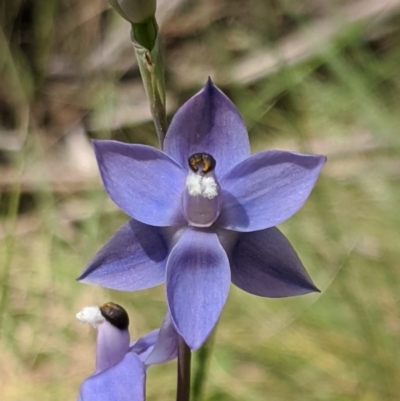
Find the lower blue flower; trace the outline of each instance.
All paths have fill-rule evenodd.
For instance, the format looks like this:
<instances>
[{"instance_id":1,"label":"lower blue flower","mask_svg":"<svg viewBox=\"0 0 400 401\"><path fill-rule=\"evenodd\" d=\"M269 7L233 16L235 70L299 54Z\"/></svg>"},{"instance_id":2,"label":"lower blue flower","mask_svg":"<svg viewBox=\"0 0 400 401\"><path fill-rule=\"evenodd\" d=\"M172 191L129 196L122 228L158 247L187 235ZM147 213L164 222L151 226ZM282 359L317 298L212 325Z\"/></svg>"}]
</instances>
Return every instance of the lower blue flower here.
<instances>
[{"instance_id":1,"label":"lower blue flower","mask_svg":"<svg viewBox=\"0 0 400 401\"><path fill-rule=\"evenodd\" d=\"M78 401L145 401L146 370L150 365L164 363L177 357L178 347L178 337L168 314L165 318L160 329L154 330L133 343L129 343L129 333L128 328L129 320L125 310L118 305L112 303L108 303L99 308L94 306L85 308L76 315L80 321L92 324L98 330L96 356L96 372L82 383L79 394Z\"/></svg>"}]
</instances>

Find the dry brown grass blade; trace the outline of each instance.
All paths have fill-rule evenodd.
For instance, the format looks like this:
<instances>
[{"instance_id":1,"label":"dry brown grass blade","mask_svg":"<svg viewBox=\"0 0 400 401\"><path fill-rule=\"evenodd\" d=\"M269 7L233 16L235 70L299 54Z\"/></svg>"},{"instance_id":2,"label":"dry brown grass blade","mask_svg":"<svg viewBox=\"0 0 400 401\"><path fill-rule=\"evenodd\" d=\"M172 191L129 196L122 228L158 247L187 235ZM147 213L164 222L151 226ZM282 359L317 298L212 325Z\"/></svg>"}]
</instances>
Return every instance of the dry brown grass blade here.
<instances>
[{"instance_id":1,"label":"dry brown grass blade","mask_svg":"<svg viewBox=\"0 0 400 401\"><path fill-rule=\"evenodd\" d=\"M400 11L400 0L360 0L338 9L335 15L323 18L314 22L306 28L292 34L280 41L276 46L274 51L266 50L257 50L251 55L246 55L245 59L233 66L228 79L232 82L243 84L248 84L277 71L284 65L293 65L314 56L322 51L329 41L339 35L346 26L367 20L381 21L391 17Z\"/></svg>"}]
</instances>

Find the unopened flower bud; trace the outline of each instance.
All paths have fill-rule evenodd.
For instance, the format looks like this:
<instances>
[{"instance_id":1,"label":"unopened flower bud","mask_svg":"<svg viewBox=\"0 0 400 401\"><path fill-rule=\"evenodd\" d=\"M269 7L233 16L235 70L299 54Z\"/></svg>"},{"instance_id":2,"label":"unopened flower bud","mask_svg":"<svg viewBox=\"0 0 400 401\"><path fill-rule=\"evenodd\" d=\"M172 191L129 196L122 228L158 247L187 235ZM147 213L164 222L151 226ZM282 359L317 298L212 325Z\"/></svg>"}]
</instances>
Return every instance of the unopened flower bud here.
<instances>
[{"instance_id":1,"label":"unopened flower bud","mask_svg":"<svg viewBox=\"0 0 400 401\"><path fill-rule=\"evenodd\" d=\"M142 23L147 19L155 15L156 9L156 0L109 0L110 5L125 19L131 23Z\"/></svg>"}]
</instances>

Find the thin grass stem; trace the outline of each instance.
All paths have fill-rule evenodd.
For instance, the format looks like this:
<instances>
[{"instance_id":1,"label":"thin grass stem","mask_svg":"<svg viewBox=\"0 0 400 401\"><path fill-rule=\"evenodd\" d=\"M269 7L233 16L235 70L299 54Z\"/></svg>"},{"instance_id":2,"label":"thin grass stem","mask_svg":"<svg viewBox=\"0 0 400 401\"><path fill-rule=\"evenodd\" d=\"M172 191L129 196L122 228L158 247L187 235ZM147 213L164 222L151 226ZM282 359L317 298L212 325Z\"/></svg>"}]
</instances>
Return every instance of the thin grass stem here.
<instances>
[{"instance_id":1,"label":"thin grass stem","mask_svg":"<svg viewBox=\"0 0 400 401\"><path fill-rule=\"evenodd\" d=\"M201 401L204 397L204 392L210 363L210 359L212 355L216 330L215 328L211 335L202 347L196 353L197 367L195 372L193 376L192 395L192 401Z\"/></svg>"}]
</instances>

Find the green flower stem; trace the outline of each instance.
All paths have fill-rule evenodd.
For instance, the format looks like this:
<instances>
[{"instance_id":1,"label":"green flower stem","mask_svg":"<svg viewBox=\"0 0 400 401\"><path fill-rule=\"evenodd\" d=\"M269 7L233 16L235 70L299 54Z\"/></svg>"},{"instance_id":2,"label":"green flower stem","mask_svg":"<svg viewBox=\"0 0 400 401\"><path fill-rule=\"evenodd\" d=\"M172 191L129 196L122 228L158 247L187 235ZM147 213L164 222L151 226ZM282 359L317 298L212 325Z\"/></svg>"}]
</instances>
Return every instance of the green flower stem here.
<instances>
[{"instance_id":1,"label":"green flower stem","mask_svg":"<svg viewBox=\"0 0 400 401\"><path fill-rule=\"evenodd\" d=\"M209 368L210 360L212 354L216 330L215 328L213 332L205 343L196 353L197 368L196 369L193 377L192 394L192 401L201 401L204 397L204 390Z\"/></svg>"},{"instance_id":2,"label":"green flower stem","mask_svg":"<svg viewBox=\"0 0 400 401\"><path fill-rule=\"evenodd\" d=\"M177 386L176 401L189 401L190 397L190 390L191 368L191 352L190 348L186 345L185 341L179 335L178 352L178 359L177 382Z\"/></svg>"},{"instance_id":3,"label":"green flower stem","mask_svg":"<svg viewBox=\"0 0 400 401\"><path fill-rule=\"evenodd\" d=\"M167 128L164 70L160 43L157 24L155 18L152 17L142 23L138 24L132 24L131 38L134 45L137 60L145 89L150 105L151 114L155 125L161 148L162 147Z\"/></svg>"}]
</instances>

